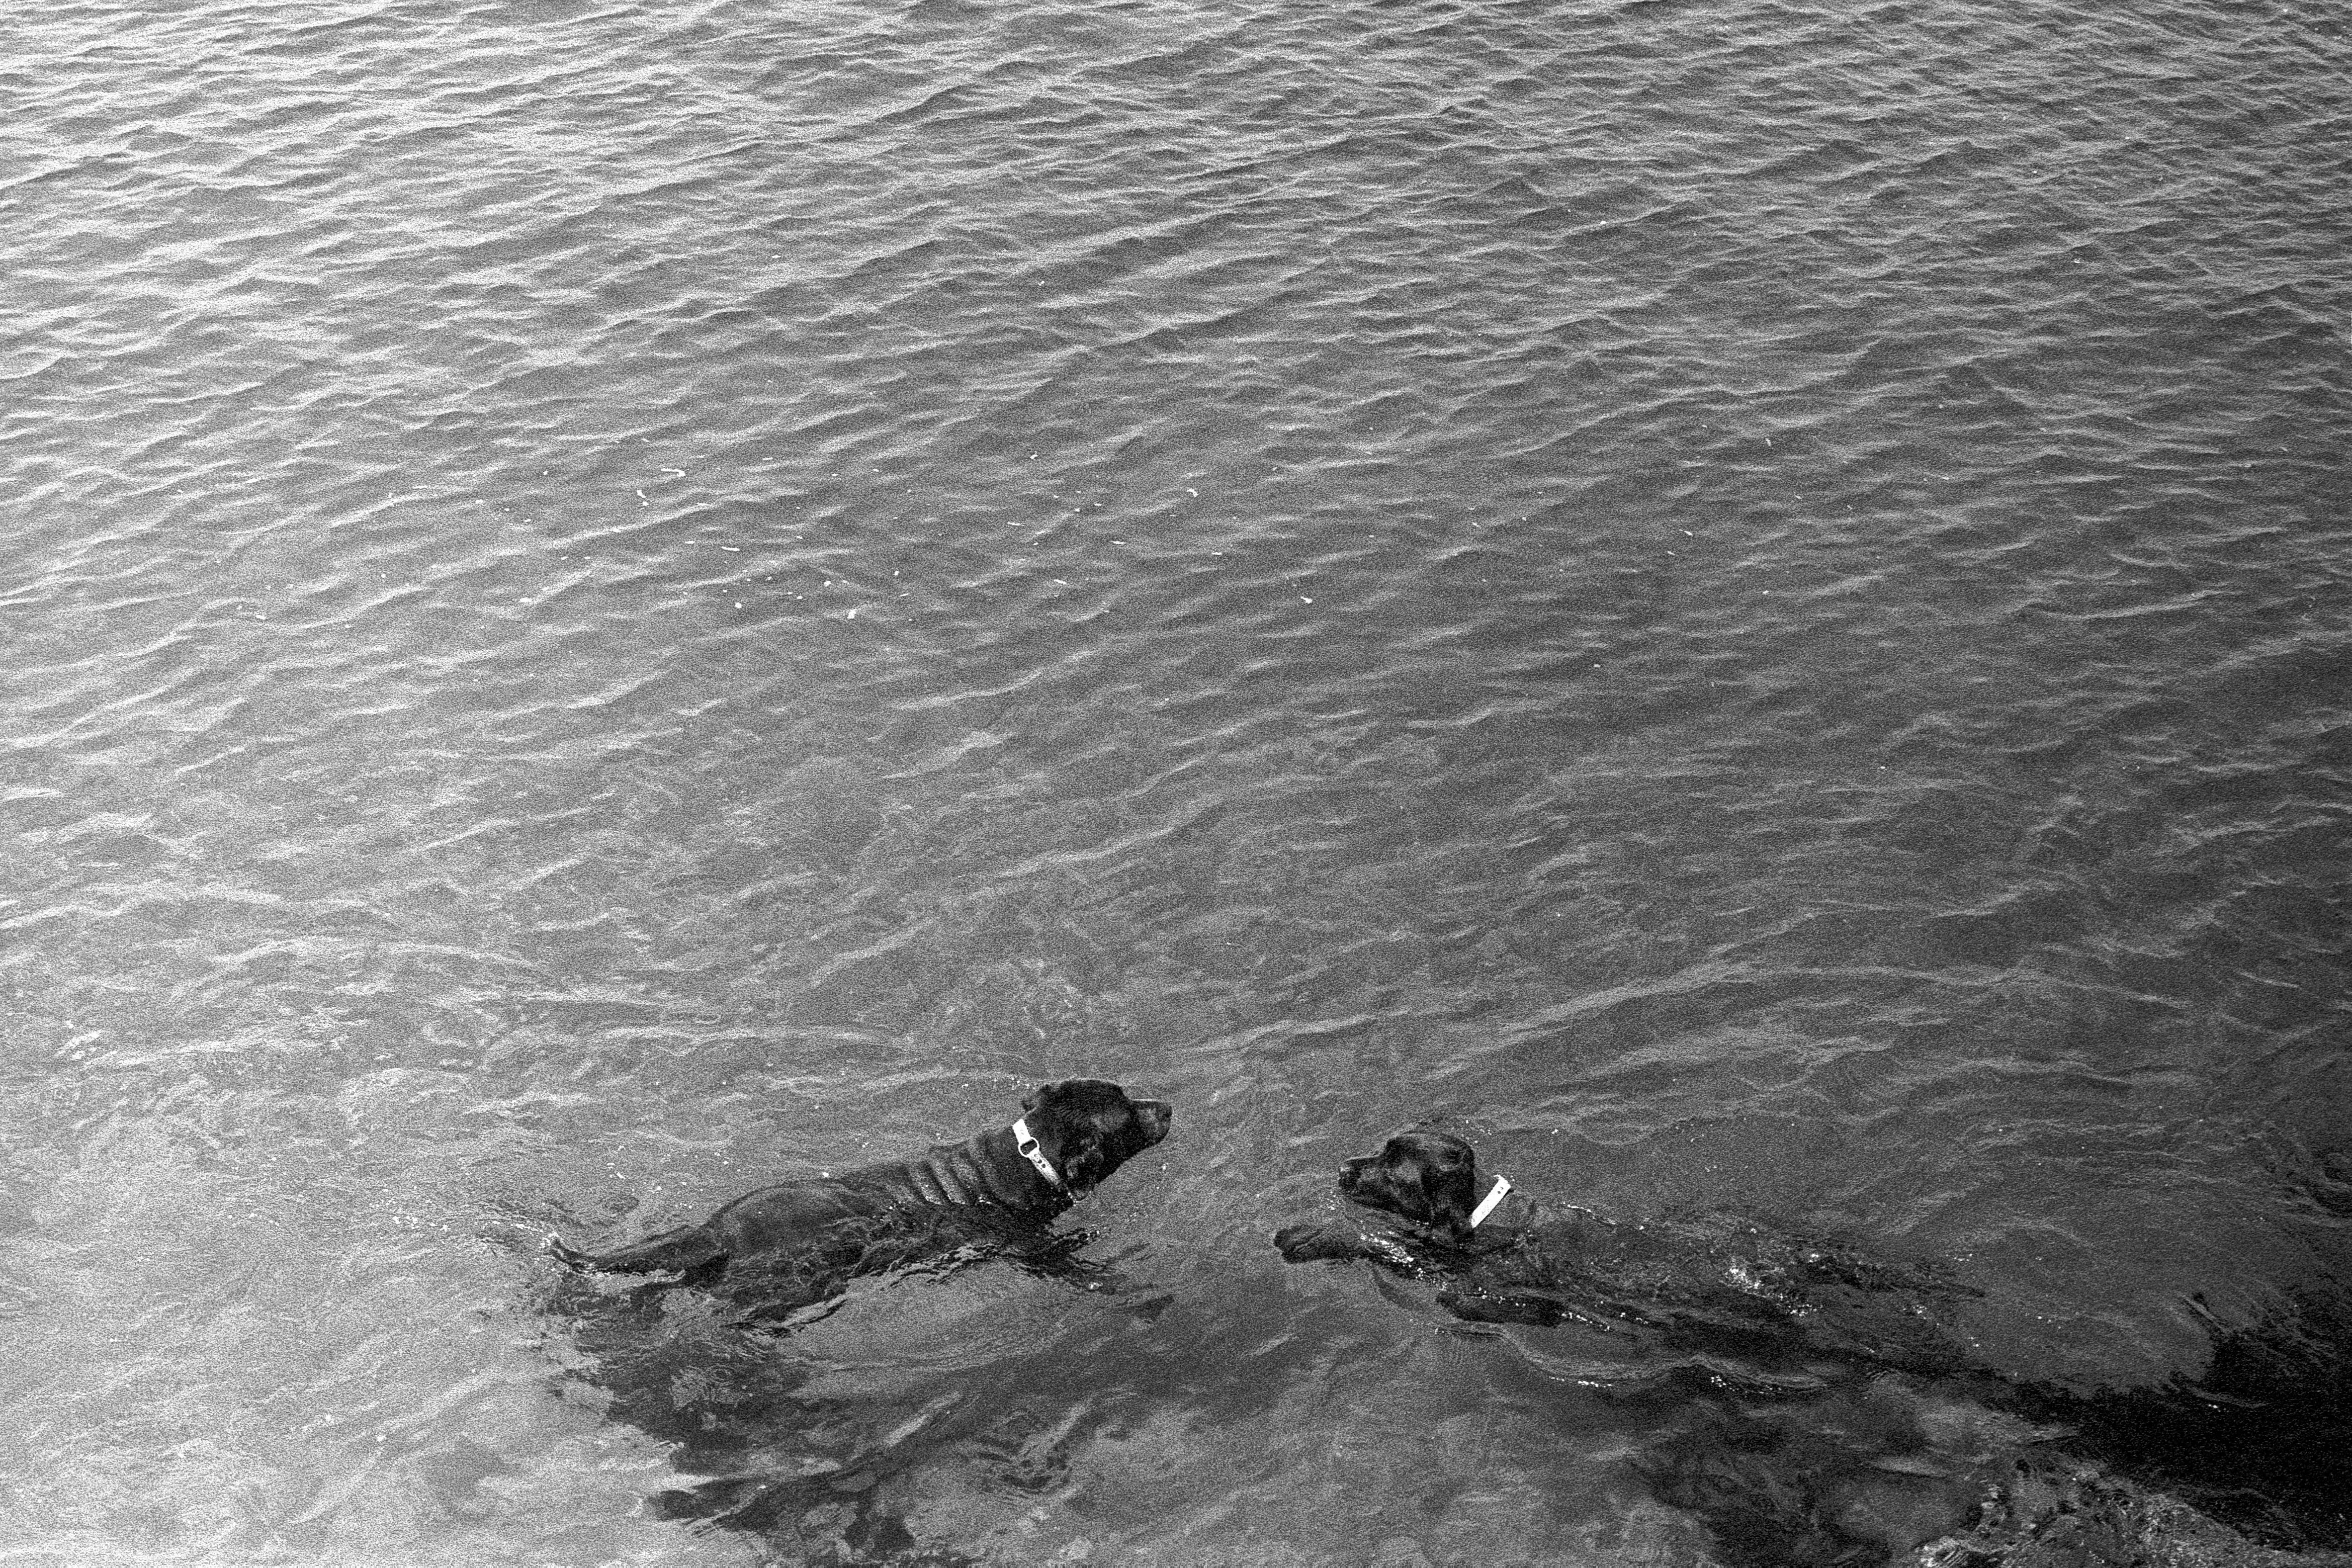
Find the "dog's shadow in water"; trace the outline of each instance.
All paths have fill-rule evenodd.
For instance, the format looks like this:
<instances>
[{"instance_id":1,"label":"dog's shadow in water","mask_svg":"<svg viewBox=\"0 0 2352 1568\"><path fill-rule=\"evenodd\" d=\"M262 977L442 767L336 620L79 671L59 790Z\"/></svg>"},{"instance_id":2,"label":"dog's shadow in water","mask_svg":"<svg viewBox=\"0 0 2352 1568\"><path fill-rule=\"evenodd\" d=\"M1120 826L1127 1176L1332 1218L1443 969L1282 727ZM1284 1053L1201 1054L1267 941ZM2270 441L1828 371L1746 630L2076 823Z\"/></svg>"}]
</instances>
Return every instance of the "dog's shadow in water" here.
<instances>
[{"instance_id":1,"label":"dog's shadow in water","mask_svg":"<svg viewBox=\"0 0 2352 1568\"><path fill-rule=\"evenodd\" d=\"M890 1478L923 1463L1015 1404L1027 1357L1017 1324L998 1326L959 1346L960 1317L982 1303L1021 1295L1004 1269L1099 1299L1128 1322L1148 1323L1167 1300L1130 1284L1110 1268L1077 1256L1087 1234L1015 1224L970 1226L961 1244L882 1273L833 1281L813 1300L804 1266L787 1258L773 1262L774 1279L738 1266L719 1290L688 1277L621 1285L567 1273L556 1279L545 1304L570 1325L581 1378L608 1396L607 1414L668 1445L680 1483L648 1500L656 1515L833 1551L853 1562L957 1563L955 1553L919 1546L906 1523L883 1502ZM864 1389L826 1352L877 1321L912 1338L914 1367L875 1372L882 1389Z\"/></svg>"},{"instance_id":2,"label":"dog's shadow in water","mask_svg":"<svg viewBox=\"0 0 2352 1568\"><path fill-rule=\"evenodd\" d=\"M1654 1369L1613 1384L1602 1395L1632 1430L1629 1463L1658 1500L1701 1521L1731 1568L1855 1568L1919 1556L1943 1568L2014 1562L2046 1568L2160 1560L2273 1565L2279 1551L2352 1548L2352 1307L2340 1293L2305 1293L2251 1327L2213 1322L2214 1350L2202 1375L2131 1390L2060 1388L2002 1375L1940 1322L1942 1301L1975 1292L1927 1270L1746 1226L1622 1225L1576 1212L1480 1228L1510 1192L1479 1180L1472 1146L1454 1135L1420 1129L1343 1166L1339 1188L1351 1206L1278 1231L1275 1244L1291 1263L1355 1262L1432 1287L1431 1306L1474 1323L1590 1334L1630 1347Z\"/></svg>"},{"instance_id":3,"label":"dog's shadow in water","mask_svg":"<svg viewBox=\"0 0 2352 1568\"><path fill-rule=\"evenodd\" d=\"M2213 1350L2200 1373L2134 1388L2064 1388L1972 1370L1936 1373L1867 1364L1764 1365L1743 1357L1744 1345L1689 1358L1604 1392L1601 1398L1635 1434L1627 1459L1653 1496L1705 1525L1718 1560L1733 1568L1863 1568L1905 1561L1931 1568L2112 1568L2122 1563L2199 1563L2207 1568L2352 1568L2352 1300L2307 1292L2282 1300L2262 1321L2238 1328L2213 1322Z\"/></svg>"},{"instance_id":4,"label":"dog's shadow in water","mask_svg":"<svg viewBox=\"0 0 2352 1568\"><path fill-rule=\"evenodd\" d=\"M672 1446L674 1464L695 1480L654 1500L658 1512L766 1532L791 1515L834 1527L833 1546L898 1556L911 1538L902 1522L887 1520L864 1494L965 1401L956 1387L998 1376L990 1364L1019 1365L1023 1342L947 1323L935 1297L929 1341L897 1374L946 1392L909 1415L904 1398L875 1394L877 1364L849 1376L797 1343L857 1298L923 1305L916 1281L946 1282L985 1262L1095 1292L1117 1289L1110 1271L1076 1255L1089 1237L1054 1223L1126 1163L1167 1136L1174 1110L1104 1079L1070 1079L1037 1085L1013 1121L907 1156L766 1184L726 1202L706 1217L606 1249L588 1250L551 1236L545 1250L572 1272L553 1283L545 1306L572 1321L583 1379L606 1390L611 1415ZM834 1358L847 1366L888 1361L890 1352L851 1339Z\"/></svg>"},{"instance_id":5,"label":"dog's shadow in water","mask_svg":"<svg viewBox=\"0 0 2352 1568\"><path fill-rule=\"evenodd\" d=\"M603 1393L607 1414L669 1447L675 1483L647 1500L659 1516L747 1534L782 1560L940 1565L966 1563L957 1547L1076 1484L1093 1440L1178 1403L1213 1420L1244 1419L1284 1396L1279 1378L1242 1378L1199 1387L1199 1368L1230 1355L1228 1314L1188 1310L1154 1279L1148 1240L1099 1258L1080 1252L1097 1239L1084 1232L1013 1228L991 1245L971 1245L849 1284L845 1293L776 1314L735 1294L675 1280L621 1289L614 1279L551 1274L546 1310L569 1324L578 1381ZM1282 1302L1279 1279L1262 1279L1269 1313Z\"/></svg>"}]
</instances>

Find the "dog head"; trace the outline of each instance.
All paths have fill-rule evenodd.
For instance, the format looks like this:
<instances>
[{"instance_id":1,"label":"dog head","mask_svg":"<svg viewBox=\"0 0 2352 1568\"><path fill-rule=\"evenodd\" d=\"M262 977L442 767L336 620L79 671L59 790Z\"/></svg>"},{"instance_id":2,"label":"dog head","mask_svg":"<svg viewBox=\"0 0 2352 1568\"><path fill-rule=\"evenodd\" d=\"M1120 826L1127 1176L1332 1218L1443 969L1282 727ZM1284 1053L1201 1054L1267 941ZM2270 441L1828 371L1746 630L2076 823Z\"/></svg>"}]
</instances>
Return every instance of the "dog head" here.
<instances>
[{"instance_id":1,"label":"dog head","mask_svg":"<svg viewBox=\"0 0 2352 1568\"><path fill-rule=\"evenodd\" d=\"M1073 1079L1043 1085L1023 1100L1028 1128L1072 1194L1080 1195L1106 1179L1127 1160L1160 1141L1169 1130L1173 1110L1166 1101L1130 1099L1121 1086L1103 1080Z\"/></svg>"},{"instance_id":2,"label":"dog head","mask_svg":"<svg viewBox=\"0 0 2352 1568\"><path fill-rule=\"evenodd\" d=\"M1479 1198L1475 1150L1465 1140L1446 1133L1418 1130L1390 1137L1378 1154L1352 1159L1344 1164L1339 1183L1341 1194L1354 1203L1452 1233L1466 1232Z\"/></svg>"}]
</instances>

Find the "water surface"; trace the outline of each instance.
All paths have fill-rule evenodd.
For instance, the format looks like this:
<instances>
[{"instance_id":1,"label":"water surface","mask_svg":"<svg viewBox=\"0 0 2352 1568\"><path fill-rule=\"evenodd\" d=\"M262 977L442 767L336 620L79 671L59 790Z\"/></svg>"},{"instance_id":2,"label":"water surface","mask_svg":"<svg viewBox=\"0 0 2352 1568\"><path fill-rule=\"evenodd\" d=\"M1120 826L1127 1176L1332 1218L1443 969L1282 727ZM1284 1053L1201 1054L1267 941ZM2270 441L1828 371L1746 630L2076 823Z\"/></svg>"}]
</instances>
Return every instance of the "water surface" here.
<instances>
[{"instance_id":1,"label":"water surface","mask_svg":"<svg viewBox=\"0 0 2352 1568\"><path fill-rule=\"evenodd\" d=\"M1571 1334L1461 1335L1424 1289L1278 1261L1270 1231L1329 1205L1332 1166L1404 1122L1440 1117L1528 1191L1623 1217L1740 1212L1948 1267L1978 1289L1959 1331L2002 1375L2076 1390L2151 1390L2345 1278L2347 620L2352 39L2316 3L1818 6L1766 0L1356 0L1339 5L90 4L1 23L0 229L14 264L0 403L8 521L0 551L0 985L7 1002L0 1296L11 1342L0 1537L24 1561L740 1563L849 1549L868 1559L1256 1563L1699 1562L1723 1549L1633 1463L1689 1405L1626 1396L1654 1368ZM754 1342L679 1313L635 1363L557 1310L540 1237L614 1238L697 1215L751 1184L896 1153L1010 1120L1028 1085L1080 1073L1175 1100L1176 1132L1080 1211L1113 1289L983 1268L871 1288L803 1335ZM760 1531L710 1529L647 1500L706 1480L684 1421L810 1493ZM656 1368L677 1422L629 1403Z\"/></svg>"}]
</instances>

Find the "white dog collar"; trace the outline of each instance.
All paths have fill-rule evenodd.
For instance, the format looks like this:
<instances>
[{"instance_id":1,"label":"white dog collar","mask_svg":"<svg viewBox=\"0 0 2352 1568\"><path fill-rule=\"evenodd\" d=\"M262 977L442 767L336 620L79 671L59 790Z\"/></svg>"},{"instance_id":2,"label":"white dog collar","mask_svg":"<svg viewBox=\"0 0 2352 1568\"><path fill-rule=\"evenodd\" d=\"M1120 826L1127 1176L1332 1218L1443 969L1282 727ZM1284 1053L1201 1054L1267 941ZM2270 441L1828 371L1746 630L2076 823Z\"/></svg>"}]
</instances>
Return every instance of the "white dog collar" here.
<instances>
[{"instance_id":1,"label":"white dog collar","mask_svg":"<svg viewBox=\"0 0 2352 1568\"><path fill-rule=\"evenodd\" d=\"M1044 1155L1037 1141L1028 1129L1024 1118L1017 1119L1011 1128L1018 1151L1047 1182L1057 1188L1065 1186L1063 1181L1047 1157Z\"/></svg>"},{"instance_id":2,"label":"white dog collar","mask_svg":"<svg viewBox=\"0 0 2352 1568\"><path fill-rule=\"evenodd\" d=\"M1474 1230L1491 1215L1511 1190L1511 1184L1507 1178L1498 1175L1489 1192L1470 1215L1467 1226Z\"/></svg>"}]
</instances>

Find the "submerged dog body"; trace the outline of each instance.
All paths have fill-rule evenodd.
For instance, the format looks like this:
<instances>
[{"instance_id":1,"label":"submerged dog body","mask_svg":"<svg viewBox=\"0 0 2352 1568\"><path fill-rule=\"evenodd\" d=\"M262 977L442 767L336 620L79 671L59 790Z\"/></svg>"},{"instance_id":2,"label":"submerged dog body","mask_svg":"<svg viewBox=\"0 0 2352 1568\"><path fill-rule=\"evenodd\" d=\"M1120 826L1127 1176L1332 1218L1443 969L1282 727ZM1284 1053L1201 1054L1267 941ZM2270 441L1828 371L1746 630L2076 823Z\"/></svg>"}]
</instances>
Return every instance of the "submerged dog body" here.
<instances>
[{"instance_id":1,"label":"submerged dog body","mask_svg":"<svg viewBox=\"0 0 2352 1568\"><path fill-rule=\"evenodd\" d=\"M1447 1134L1413 1131L1345 1165L1339 1185L1356 1213L1284 1228L1275 1238L1287 1261L1360 1258L1438 1284L1440 1302L1465 1320L1582 1326L1634 1336L1643 1352L1608 1392L1624 1419L1657 1423L1628 1456L1657 1499L1700 1520L1732 1568L1850 1568L1876 1562L1967 1564L2201 1561L2244 1564L2289 1560L2235 1538L2217 1519L2269 1544L2342 1546L2352 1538L2352 1308L2316 1294L2291 1301L2261 1325L2221 1331L2204 1373L2150 1386L2092 1391L2019 1380L1973 1353L1939 1316L1955 1298L1979 1294L1936 1273L1738 1224L1621 1224L1573 1209L1563 1216L1516 1201L1481 1215L1492 1189L1467 1142Z\"/></svg>"},{"instance_id":2,"label":"submerged dog body","mask_svg":"<svg viewBox=\"0 0 2352 1568\"><path fill-rule=\"evenodd\" d=\"M1020 1121L908 1158L761 1188L729 1202L706 1219L601 1254L551 1243L553 1254L575 1268L605 1272L672 1275L786 1310L834 1294L853 1276L877 1273L976 1242L1036 1248L1050 1244L1046 1226L1130 1158L1166 1136L1172 1111L1164 1101L1131 1100L1118 1085L1091 1079L1046 1083L1025 1099Z\"/></svg>"},{"instance_id":3,"label":"submerged dog body","mask_svg":"<svg viewBox=\"0 0 2352 1568\"><path fill-rule=\"evenodd\" d=\"M1925 1270L1879 1263L1748 1226L1618 1223L1581 1210L1544 1214L1480 1178L1473 1146L1452 1134L1417 1130L1390 1138L1377 1154L1347 1161L1338 1183L1344 1198L1400 1223L1366 1225L1349 1217L1285 1227L1275 1238L1286 1261L1357 1258L1442 1282L1441 1304L1465 1320L1555 1324L1571 1321L1610 1331L1653 1331L1668 1342L1749 1352L1817 1352L1922 1371L1955 1371L1967 1363L1958 1345L1932 1321L1930 1303L1960 1291Z\"/></svg>"}]
</instances>

